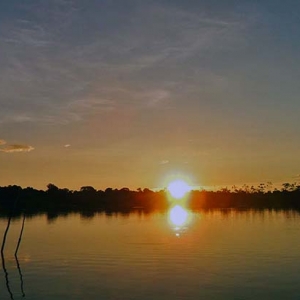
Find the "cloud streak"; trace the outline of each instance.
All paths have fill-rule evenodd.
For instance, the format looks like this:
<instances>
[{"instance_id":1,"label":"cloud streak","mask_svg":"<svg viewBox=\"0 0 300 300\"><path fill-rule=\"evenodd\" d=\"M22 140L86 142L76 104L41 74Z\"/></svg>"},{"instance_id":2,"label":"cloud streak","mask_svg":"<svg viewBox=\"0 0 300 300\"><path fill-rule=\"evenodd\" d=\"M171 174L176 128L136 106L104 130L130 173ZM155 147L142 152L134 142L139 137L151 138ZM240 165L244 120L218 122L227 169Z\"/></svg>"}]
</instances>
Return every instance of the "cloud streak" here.
<instances>
[{"instance_id":1,"label":"cloud streak","mask_svg":"<svg viewBox=\"0 0 300 300\"><path fill-rule=\"evenodd\" d=\"M1 148L0 149L1 152L9 153L22 152L29 152L35 149L31 146L30 145L16 144L10 144L6 146Z\"/></svg>"}]
</instances>

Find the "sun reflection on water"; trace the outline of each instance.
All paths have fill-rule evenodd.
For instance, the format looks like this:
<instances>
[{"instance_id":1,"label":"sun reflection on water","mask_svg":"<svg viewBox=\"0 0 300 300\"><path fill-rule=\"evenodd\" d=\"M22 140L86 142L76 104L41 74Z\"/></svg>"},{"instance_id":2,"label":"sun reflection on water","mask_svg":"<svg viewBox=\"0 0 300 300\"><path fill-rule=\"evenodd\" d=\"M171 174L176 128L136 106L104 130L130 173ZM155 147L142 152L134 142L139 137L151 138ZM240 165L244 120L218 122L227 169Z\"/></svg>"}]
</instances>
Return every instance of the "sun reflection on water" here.
<instances>
[{"instance_id":1,"label":"sun reflection on water","mask_svg":"<svg viewBox=\"0 0 300 300\"><path fill-rule=\"evenodd\" d=\"M180 233L186 229L191 220L191 212L190 212L186 209L180 205L176 205L170 209L169 214L169 222L170 224L176 232L176 236L180 237Z\"/></svg>"},{"instance_id":2,"label":"sun reflection on water","mask_svg":"<svg viewBox=\"0 0 300 300\"><path fill-rule=\"evenodd\" d=\"M178 226L183 226L186 222L188 217L188 213L182 206L178 205L176 205L170 210L170 214L169 214L171 222L175 225Z\"/></svg>"}]
</instances>

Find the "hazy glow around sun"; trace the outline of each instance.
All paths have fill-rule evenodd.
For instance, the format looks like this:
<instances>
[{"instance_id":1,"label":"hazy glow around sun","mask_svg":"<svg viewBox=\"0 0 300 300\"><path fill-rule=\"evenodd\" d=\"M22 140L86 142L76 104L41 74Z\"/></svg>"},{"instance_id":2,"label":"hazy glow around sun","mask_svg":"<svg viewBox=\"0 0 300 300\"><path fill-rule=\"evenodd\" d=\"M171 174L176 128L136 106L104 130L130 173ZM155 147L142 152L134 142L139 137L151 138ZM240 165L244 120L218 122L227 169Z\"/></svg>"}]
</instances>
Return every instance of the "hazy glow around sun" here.
<instances>
[{"instance_id":1,"label":"hazy glow around sun","mask_svg":"<svg viewBox=\"0 0 300 300\"><path fill-rule=\"evenodd\" d=\"M191 187L183 180L179 179L177 180L175 180L169 183L167 189L173 198L178 199L183 198L187 192L191 191Z\"/></svg>"}]
</instances>

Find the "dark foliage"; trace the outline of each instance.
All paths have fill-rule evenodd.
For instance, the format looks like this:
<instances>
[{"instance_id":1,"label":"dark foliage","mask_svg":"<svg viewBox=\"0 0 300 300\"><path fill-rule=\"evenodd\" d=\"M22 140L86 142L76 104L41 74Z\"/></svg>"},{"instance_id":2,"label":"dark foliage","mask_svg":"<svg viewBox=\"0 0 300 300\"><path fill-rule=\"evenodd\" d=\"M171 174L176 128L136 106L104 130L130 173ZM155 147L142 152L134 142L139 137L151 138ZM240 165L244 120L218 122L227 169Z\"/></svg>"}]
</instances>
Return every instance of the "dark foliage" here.
<instances>
[{"instance_id":1,"label":"dark foliage","mask_svg":"<svg viewBox=\"0 0 300 300\"><path fill-rule=\"evenodd\" d=\"M85 217L93 216L94 213L104 212L108 214L121 213L125 214L138 210L145 213L155 211L165 211L171 204L168 193L164 190L155 192L148 189L139 189L136 191L132 191L127 188L117 189L108 188L104 191L96 189L90 186L84 186L78 191L73 191L66 188L59 188L53 184L48 184L47 190L37 190L31 187L24 188L14 185L10 186L0 187L0 216L5 217L11 213L15 216L19 216L24 213L27 215L43 214L47 214L50 219L62 215L70 213L80 213ZM225 209L229 208L240 209L269 209L300 210L300 186L296 184L285 183L280 190L276 189L270 190L271 184L262 184L257 187L244 186L239 189L235 187L231 189L224 188L217 191L195 190L189 193L186 204L191 210L216 209Z\"/></svg>"}]
</instances>

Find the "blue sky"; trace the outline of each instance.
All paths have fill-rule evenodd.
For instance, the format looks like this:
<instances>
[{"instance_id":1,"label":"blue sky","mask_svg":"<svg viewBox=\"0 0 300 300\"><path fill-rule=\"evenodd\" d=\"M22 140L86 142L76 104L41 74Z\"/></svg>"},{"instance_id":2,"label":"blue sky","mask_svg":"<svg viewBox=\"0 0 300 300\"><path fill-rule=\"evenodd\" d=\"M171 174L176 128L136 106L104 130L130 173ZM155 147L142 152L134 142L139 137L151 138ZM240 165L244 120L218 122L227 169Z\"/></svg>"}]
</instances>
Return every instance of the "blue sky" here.
<instances>
[{"instance_id":1,"label":"blue sky","mask_svg":"<svg viewBox=\"0 0 300 300\"><path fill-rule=\"evenodd\" d=\"M300 71L299 22L300 3L296 1L73 1L64 0L49 1L5 1L0 4L0 167L0 185L15 184L43 187L50 182L73 188L88 184L99 188L128 186L133 189L142 186L157 187L169 174L188 174L196 185L225 185L262 182L295 181L300 172L299 139L300 87L298 80Z\"/></svg>"}]
</instances>

